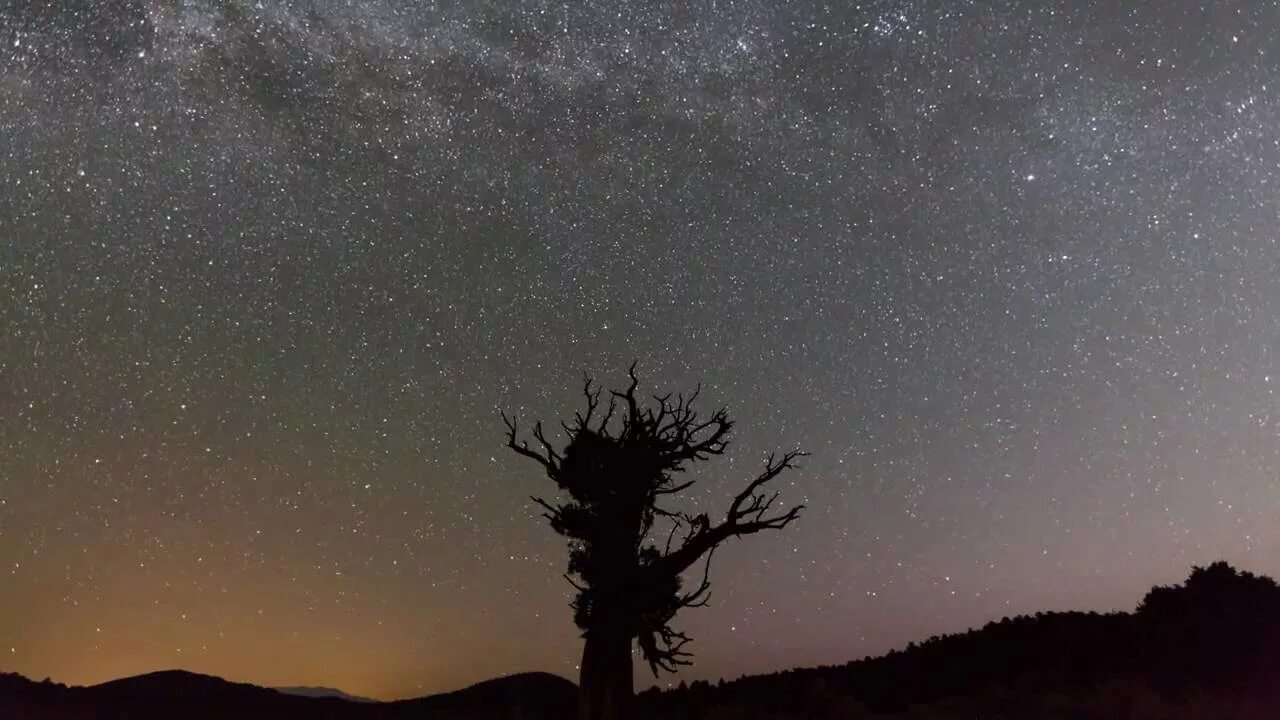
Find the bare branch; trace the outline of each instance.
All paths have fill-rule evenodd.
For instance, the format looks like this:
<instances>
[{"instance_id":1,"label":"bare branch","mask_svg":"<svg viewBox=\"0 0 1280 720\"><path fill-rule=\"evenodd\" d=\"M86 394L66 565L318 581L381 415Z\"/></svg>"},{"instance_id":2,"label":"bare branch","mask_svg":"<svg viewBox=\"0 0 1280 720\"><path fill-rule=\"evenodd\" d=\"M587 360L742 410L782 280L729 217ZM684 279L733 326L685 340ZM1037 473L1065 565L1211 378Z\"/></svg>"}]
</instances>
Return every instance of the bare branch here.
<instances>
[{"instance_id":1,"label":"bare branch","mask_svg":"<svg viewBox=\"0 0 1280 720\"><path fill-rule=\"evenodd\" d=\"M533 435L543 447L547 458L554 463L558 465L562 458L545 436L541 422L537 422L534 427Z\"/></svg>"},{"instance_id":2,"label":"bare branch","mask_svg":"<svg viewBox=\"0 0 1280 720\"><path fill-rule=\"evenodd\" d=\"M609 400L609 404L604 415L599 424L597 432L602 433L607 429L608 425L611 420L616 408L616 398L611 393Z\"/></svg>"},{"instance_id":3,"label":"bare branch","mask_svg":"<svg viewBox=\"0 0 1280 720\"><path fill-rule=\"evenodd\" d=\"M756 493L760 487L777 477L784 470L796 467L794 462L796 458L805 456L809 454L799 450L785 452L779 460L776 454L771 452L765 464L765 470L752 481L742 492L735 496L728 513L726 522L737 523L746 517L753 516L755 521L760 521L764 512L773 501L765 501ZM751 501L744 509L743 504Z\"/></svg>"},{"instance_id":4,"label":"bare branch","mask_svg":"<svg viewBox=\"0 0 1280 720\"><path fill-rule=\"evenodd\" d=\"M680 607L703 607L707 605L709 601L710 593L709 572L713 556L716 548L713 546L707 553L704 567L704 571L702 579L698 588L691 592L680 597L678 601Z\"/></svg>"},{"instance_id":5,"label":"bare branch","mask_svg":"<svg viewBox=\"0 0 1280 720\"><path fill-rule=\"evenodd\" d=\"M727 410L719 409L705 422L694 424L698 416L690 415L666 434L673 447L664 454L664 459L670 464L677 464L689 460L703 460L710 456L723 454L728 445L727 438L733 424L727 417ZM699 438L706 430L710 430L710 434Z\"/></svg>"},{"instance_id":6,"label":"bare branch","mask_svg":"<svg viewBox=\"0 0 1280 720\"><path fill-rule=\"evenodd\" d=\"M637 362L634 360L628 371L630 383L627 389L623 392L614 391L610 392L612 398L622 400L626 402L627 417L624 424L624 434L628 431L633 431L641 427L643 422L643 413L635 394L639 382L636 373Z\"/></svg>"},{"instance_id":7,"label":"bare branch","mask_svg":"<svg viewBox=\"0 0 1280 720\"><path fill-rule=\"evenodd\" d=\"M553 506L543 499L536 496L531 496L531 499L547 511L542 515L552 522L557 522L561 516L561 512L560 509Z\"/></svg>"},{"instance_id":8,"label":"bare branch","mask_svg":"<svg viewBox=\"0 0 1280 720\"><path fill-rule=\"evenodd\" d=\"M768 497L759 493L760 488L786 470L796 467L794 459L808 455L800 450L785 452L781 457L771 453L765 464L765 469L741 492L734 497L724 521L714 526L703 524L688 535L678 549L666 552L654 569L660 572L678 574L683 572L705 554L730 538L757 533L764 530L784 528L798 518L805 505L797 505L780 514L768 515L769 511L778 496L778 492Z\"/></svg>"},{"instance_id":9,"label":"bare branch","mask_svg":"<svg viewBox=\"0 0 1280 720\"><path fill-rule=\"evenodd\" d=\"M694 481L687 481L687 482L665 488L660 488L654 491L654 495L669 495L678 493L690 487L694 484Z\"/></svg>"},{"instance_id":10,"label":"bare branch","mask_svg":"<svg viewBox=\"0 0 1280 720\"><path fill-rule=\"evenodd\" d=\"M585 413L575 413L575 419L579 429L589 429L589 423L595 411L599 405L600 398L602 390L598 388L593 391L592 388L593 381L589 374L584 373L584 382L583 393L587 401L587 409Z\"/></svg>"},{"instance_id":11,"label":"bare branch","mask_svg":"<svg viewBox=\"0 0 1280 720\"><path fill-rule=\"evenodd\" d=\"M543 466L549 478L556 479L559 468L557 455L544 455L530 448L527 441L517 441L518 427L514 418L509 418L505 413L500 411L504 423L508 429L507 438L507 446L519 454L534 460ZM540 429L535 432L540 434Z\"/></svg>"},{"instance_id":12,"label":"bare branch","mask_svg":"<svg viewBox=\"0 0 1280 720\"><path fill-rule=\"evenodd\" d=\"M655 507L655 513L659 513L672 519L672 526L665 544L664 555L669 554L672 543L676 533L683 529L685 525L681 517L682 513L672 513L665 511L660 511Z\"/></svg>"},{"instance_id":13,"label":"bare branch","mask_svg":"<svg viewBox=\"0 0 1280 720\"><path fill-rule=\"evenodd\" d=\"M684 536L681 541L682 545L688 542L691 537L704 530L709 524L709 520L705 513L701 513L696 516L684 511L671 511L655 506L652 509L655 515L667 518L672 521L672 527L668 534L664 550L664 556L670 554L672 543L677 533L683 532Z\"/></svg>"},{"instance_id":14,"label":"bare branch","mask_svg":"<svg viewBox=\"0 0 1280 720\"><path fill-rule=\"evenodd\" d=\"M638 639L642 650L650 666L651 671L657 678L659 669L671 673L676 672L680 666L687 666L693 664L687 658L692 657L691 653L683 651L683 647L692 640L684 633L675 631L664 625L655 632L665 647L658 648L653 633L642 633Z\"/></svg>"}]
</instances>

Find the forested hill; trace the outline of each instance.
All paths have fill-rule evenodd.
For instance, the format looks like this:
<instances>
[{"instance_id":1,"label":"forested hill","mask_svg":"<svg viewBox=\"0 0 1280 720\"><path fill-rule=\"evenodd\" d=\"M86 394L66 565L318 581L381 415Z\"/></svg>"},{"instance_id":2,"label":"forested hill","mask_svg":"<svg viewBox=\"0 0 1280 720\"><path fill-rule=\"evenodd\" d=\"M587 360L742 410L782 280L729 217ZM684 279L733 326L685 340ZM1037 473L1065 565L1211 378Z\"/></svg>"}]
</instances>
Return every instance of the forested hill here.
<instances>
[{"instance_id":1,"label":"forested hill","mask_svg":"<svg viewBox=\"0 0 1280 720\"><path fill-rule=\"evenodd\" d=\"M701 682L675 691L641 693L646 718L857 718L891 714L897 717L1070 718L1229 718L1280 717L1280 589L1272 579L1238 571L1222 562L1194 569L1183 585L1153 588L1133 612L1104 614L1076 612L1047 613L1003 619L967 633L933 638L899 651L842 665L748 677L714 686Z\"/></svg>"}]
</instances>

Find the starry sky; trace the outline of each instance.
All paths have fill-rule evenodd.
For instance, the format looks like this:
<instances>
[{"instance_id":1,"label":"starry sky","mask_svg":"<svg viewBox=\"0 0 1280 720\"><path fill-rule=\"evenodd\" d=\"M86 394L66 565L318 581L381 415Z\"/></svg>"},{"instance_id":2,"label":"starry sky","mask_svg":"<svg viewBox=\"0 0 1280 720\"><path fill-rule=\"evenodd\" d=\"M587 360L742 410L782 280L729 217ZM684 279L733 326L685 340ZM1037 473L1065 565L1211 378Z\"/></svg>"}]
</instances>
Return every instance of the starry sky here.
<instances>
[{"instance_id":1,"label":"starry sky","mask_svg":"<svg viewBox=\"0 0 1280 720\"><path fill-rule=\"evenodd\" d=\"M1023 611L1133 608L1145 590L1216 558L1279 576L1280 368L1280 195L1280 8L1273 2L942 1L794 2L711 0L600 2L357 0L3 0L0 19L0 669L80 684L174 666L262 684L329 685L384 699L448 690L497 675L539 669L574 677L581 644L571 621L564 549L527 498L550 490L536 466L506 450L499 410L554 421L578 408L582 372L621 387L632 359L651 392L704 385L705 408L727 405L738 427L728 455L698 470L689 501L718 515L769 450L802 446L813 455L779 482L785 500L809 507L784 533L750 537L717 553L711 608L682 614L698 663L673 680L718 677L845 661Z\"/></svg>"}]
</instances>

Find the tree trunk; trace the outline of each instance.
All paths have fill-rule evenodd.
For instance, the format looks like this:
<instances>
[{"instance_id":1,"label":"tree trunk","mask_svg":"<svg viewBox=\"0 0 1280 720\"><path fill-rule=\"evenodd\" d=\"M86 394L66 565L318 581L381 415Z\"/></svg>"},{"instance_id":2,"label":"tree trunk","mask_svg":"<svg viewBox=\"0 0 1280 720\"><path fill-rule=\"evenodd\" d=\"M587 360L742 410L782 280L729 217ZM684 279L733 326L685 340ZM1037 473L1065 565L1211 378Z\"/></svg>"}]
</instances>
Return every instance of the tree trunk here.
<instances>
[{"instance_id":1,"label":"tree trunk","mask_svg":"<svg viewBox=\"0 0 1280 720\"><path fill-rule=\"evenodd\" d=\"M578 720L630 720L634 692L631 647L631 637L627 632L609 628L594 628L586 633L579 681Z\"/></svg>"}]
</instances>

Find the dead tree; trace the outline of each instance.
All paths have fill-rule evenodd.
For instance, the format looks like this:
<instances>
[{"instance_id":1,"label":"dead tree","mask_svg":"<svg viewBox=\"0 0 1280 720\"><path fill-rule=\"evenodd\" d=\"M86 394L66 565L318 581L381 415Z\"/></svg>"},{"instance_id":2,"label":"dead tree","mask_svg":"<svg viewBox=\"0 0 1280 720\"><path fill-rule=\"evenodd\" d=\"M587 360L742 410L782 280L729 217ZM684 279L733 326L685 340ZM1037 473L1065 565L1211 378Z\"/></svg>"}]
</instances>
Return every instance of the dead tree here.
<instances>
[{"instance_id":1,"label":"dead tree","mask_svg":"<svg viewBox=\"0 0 1280 720\"><path fill-rule=\"evenodd\" d=\"M638 383L633 363L626 391L610 391L604 405L601 391L587 376L584 387L586 411L576 413L572 423L561 423L569 441L559 450L548 438L541 423L533 425L534 447L520 438L516 421L502 414L508 430L507 445L516 452L537 462L566 497L550 500L533 497L554 530L569 542L568 581L578 590L572 604L576 625L583 631L584 649L580 669L579 720L617 720L628 716L633 691L632 642L636 640L654 676L690 664L689 637L670 625L679 610L708 603L710 562L715 549L730 538L784 528L798 517L803 505L775 511L778 492L766 493L766 486L805 454L797 450L769 456L761 472L734 496L723 519L713 522L706 513L693 514L663 507L665 501L693 485L693 481L680 479L688 464L724 454L732 425L724 408L702 417L692 408L700 393L654 396L652 405L643 404L636 394ZM682 587L682 575L702 559L699 585L688 591ZM658 538L656 524L670 527Z\"/></svg>"}]
</instances>

